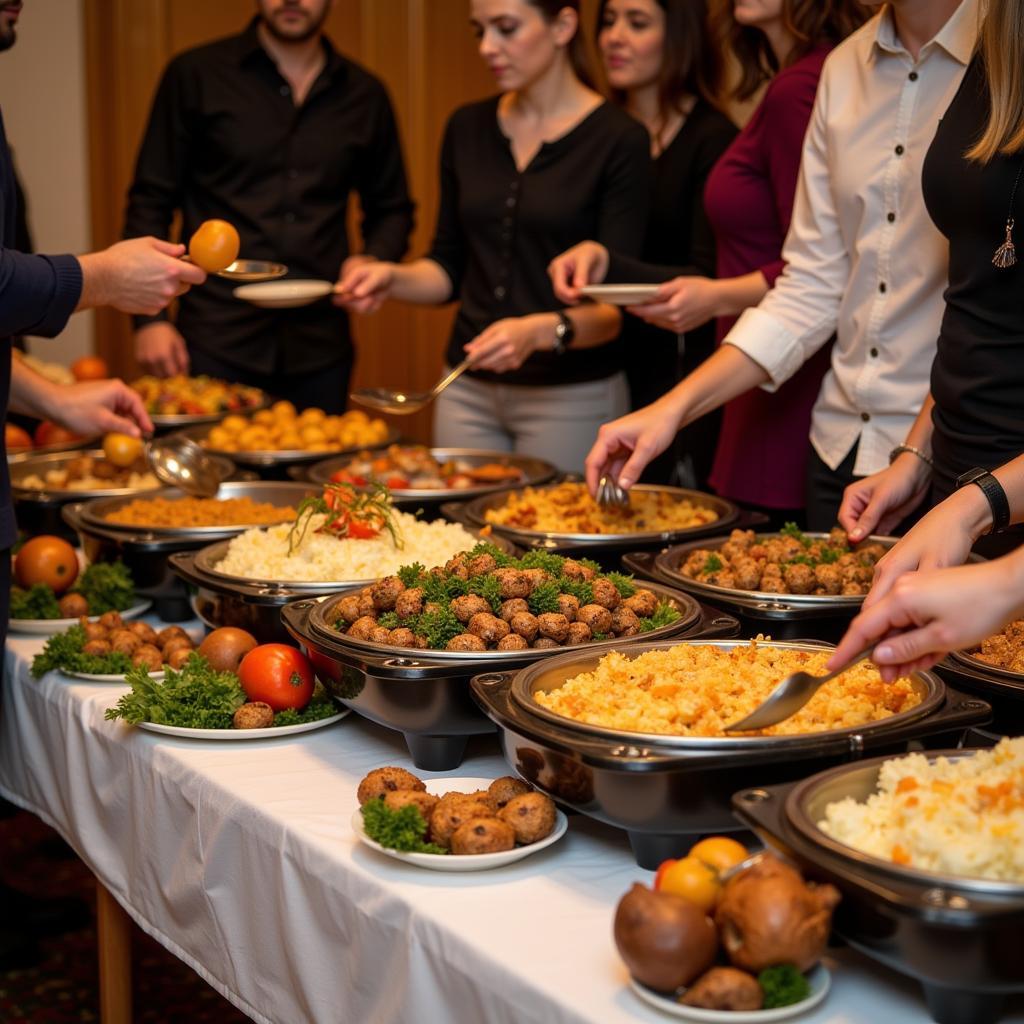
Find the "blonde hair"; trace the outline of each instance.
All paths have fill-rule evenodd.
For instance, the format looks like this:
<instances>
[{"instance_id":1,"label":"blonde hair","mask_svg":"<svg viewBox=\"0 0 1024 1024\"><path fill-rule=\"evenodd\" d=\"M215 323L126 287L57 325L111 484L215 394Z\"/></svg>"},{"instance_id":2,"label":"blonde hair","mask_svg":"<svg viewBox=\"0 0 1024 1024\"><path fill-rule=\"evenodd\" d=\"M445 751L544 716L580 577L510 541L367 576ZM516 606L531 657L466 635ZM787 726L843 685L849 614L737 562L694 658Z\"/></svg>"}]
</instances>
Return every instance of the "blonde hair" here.
<instances>
[{"instance_id":1,"label":"blonde hair","mask_svg":"<svg viewBox=\"0 0 1024 1024\"><path fill-rule=\"evenodd\" d=\"M967 158L985 164L998 155L1011 155L1024 150L1024 0L989 0L980 35L980 49L988 81L991 98L991 111L982 135L967 152Z\"/></svg>"}]
</instances>

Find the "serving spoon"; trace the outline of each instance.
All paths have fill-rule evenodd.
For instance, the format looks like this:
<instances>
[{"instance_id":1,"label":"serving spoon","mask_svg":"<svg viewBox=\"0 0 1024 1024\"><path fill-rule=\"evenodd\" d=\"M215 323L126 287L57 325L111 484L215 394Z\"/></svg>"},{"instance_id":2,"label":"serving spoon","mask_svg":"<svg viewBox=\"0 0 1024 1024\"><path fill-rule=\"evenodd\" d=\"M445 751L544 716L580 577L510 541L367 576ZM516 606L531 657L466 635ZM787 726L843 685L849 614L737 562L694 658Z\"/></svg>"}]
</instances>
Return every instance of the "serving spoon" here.
<instances>
[{"instance_id":1,"label":"serving spoon","mask_svg":"<svg viewBox=\"0 0 1024 1024\"><path fill-rule=\"evenodd\" d=\"M745 717L723 728L726 732L762 729L779 723L791 717L810 701L820 687L872 655L876 646L873 642L869 647L857 654L837 669L823 676L813 676L801 670L785 678L761 704Z\"/></svg>"},{"instance_id":2,"label":"serving spoon","mask_svg":"<svg viewBox=\"0 0 1024 1024\"><path fill-rule=\"evenodd\" d=\"M221 270L212 272L217 276L237 282L259 282L273 280L284 276L288 271L288 267L282 263L264 260L237 259ZM189 255L185 254L180 258L187 262L194 262Z\"/></svg>"},{"instance_id":3,"label":"serving spoon","mask_svg":"<svg viewBox=\"0 0 1024 1024\"><path fill-rule=\"evenodd\" d=\"M467 358L461 362L428 391L406 392L396 389L378 387L358 389L350 393L350 397L354 402L382 412L400 415L411 414L419 411L426 406L471 366L471 360Z\"/></svg>"},{"instance_id":4,"label":"serving spoon","mask_svg":"<svg viewBox=\"0 0 1024 1024\"><path fill-rule=\"evenodd\" d=\"M193 496L211 498L217 494L222 479L212 460L200 445L188 438L172 436L166 438L154 439L147 442L145 447L146 455L154 473L161 482L180 489Z\"/></svg>"}]
</instances>

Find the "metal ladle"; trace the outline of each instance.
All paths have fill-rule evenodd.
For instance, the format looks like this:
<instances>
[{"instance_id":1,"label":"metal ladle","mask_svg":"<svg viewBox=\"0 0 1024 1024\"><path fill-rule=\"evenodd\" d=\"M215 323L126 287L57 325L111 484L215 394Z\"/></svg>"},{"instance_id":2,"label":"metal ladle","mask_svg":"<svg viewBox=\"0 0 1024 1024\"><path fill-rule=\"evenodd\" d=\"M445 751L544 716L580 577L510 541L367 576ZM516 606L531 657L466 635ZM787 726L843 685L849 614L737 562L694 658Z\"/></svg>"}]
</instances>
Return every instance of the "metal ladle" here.
<instances>
[{"instance_id":1,"label":"metal ladle","mask_svg":"<svg viewBox=\"0 0 1024 1024\"><path fill-rule=\"evenodd\" d=\"M429 391L407 393L396 389L382 388L361 388L350 393L350 398L357 403L382 412L401 415L416 413L427 405L471 366L471 359L465 359L454 368Z\"/></svg>"},{"instance_id":2,"label":"metal ladle","mask_svg":"<svg viewBox=\"0 0 1024 1024\"><path fill-rule=\"evenodd\" d=\"M161 482L180 489L193 496L211 498L217 494L222 479L212 460L200 445L188 438L172 436L148 441L146 445L146 455L154 473Z\"/></svg>"},{"instance_id":3,"label":"metal ladle","mask_svg":"<svg viewBox=\"0 0 1024 1024\"><path fill-rule=\"evenodd\" d=\"M288 266L278 262L261 260L237 259L223 269L214 273L218 276L237 282L259 282L273 280L284 276L288 271ZM195 262L186 254L180 258L187 262Z\"/></svg>"}]
</instances>

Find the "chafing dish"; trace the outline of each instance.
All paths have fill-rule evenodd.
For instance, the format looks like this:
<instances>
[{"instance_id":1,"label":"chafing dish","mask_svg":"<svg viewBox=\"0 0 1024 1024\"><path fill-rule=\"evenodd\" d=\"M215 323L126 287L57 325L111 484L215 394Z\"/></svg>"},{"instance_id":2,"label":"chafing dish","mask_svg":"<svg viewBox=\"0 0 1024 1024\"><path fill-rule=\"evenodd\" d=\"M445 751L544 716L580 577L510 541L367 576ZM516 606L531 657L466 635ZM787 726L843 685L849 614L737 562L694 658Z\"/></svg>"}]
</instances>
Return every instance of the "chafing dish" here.
<instances>
[{"instance_id":1,"label":"chafing dish","mask_svg":"<svg viewBox=\"0 0 1024 1024\"><path fill-rule=\"evenodd\" d=\"M62 518L62 508L71 503L79 503L101 498L138 497L151 493L137 488L98 488L87 490L47 487L40 489L25 486L23 482L27 477L35 475L44 479L47 472L61 469L71 460L87 456L97 459L104 457L101 449L62 451L44 455L25 453L32 457L20 458L10 465L12 493L21 526L36 534L53 534L74 540L75 534ZM212 459L222 481L255 479L255 474L238 470L230 459L218 456Z\"/></svg>"},{"instance_id":2,"label":"chafing dish","mask_svg":"<svg viewBox=\"0 0 1024 1024\"><path fill-rule=\"evenodd\" d=\"M990 729L997 733L1008 735L1019 735L1024 733L1024 675L987 663L965 652L953 652L934 669L951 684L965 691L979 695L993 706L993 719Z\"/></svg>"},{"instance_id":3,"label":"chafing dish","mask_svg":"<svg viewBox=\"0 0 1024 1024\"><path fill-rule=\"evenodd\" d=\"M540 485L553 479L557 471L551 463L529 456L512 453L463 448L429 448L430 455L439 462L457 461L465 465L476 466L497 463L519 469L522 475L520 480L512 486L519 487ZM498 484L476 486L464 488L420 488L391 489L392 500L396 506L408 511L422 509L428 518L439 516L441 504L454 500L466 501L500 490L508 490L511 482L503 481ZM333 457L309 466L296 466L288 471L293 477L322 484L329 483L333 474L348 467L356 456L347 455Z\"/></svg>"},{"instance_id":4,"label":"chafing dish","mask_svg":"<svg viewBox=\"0 0 1024 1024\"><path fill-rule=\"evenodd\" d=\"M998 1020L1005 995L1024 992L1024 972L1020 942L1024 931L1024 884L979 880L929 873L887 863L836 841L817 828L827 804L848 796L861 801L877 790L878 771L885 758L880 757L862 763L834 768L795 784L756 787L734 794L734 812L765 839L799 864L809 877L834 883L844 894L833 919L836 932L854 947L892 969L921 981L930 1014L940 1024L988 1024ZM967 757L970 751L942 750L928 756Z\"/></svg>"},{"instance_id":5,"label":"chafing dish","mask_svg":"<svg viewBox=\"0 0 1024 1024\"><path fill-rule=\"evenodd\" d=\"M532 697L537 691L554 689L573 676L593 669L605 649L564 655L515 671L493 671L476 676L471 683L474 698L499 728L504 754L515 770L555 798L594 818L627 830L638 864L651 869L685 849L684 834L726 831L738 828L730 809L730 795L743 786L793 780L830 765L860 758L867 751L901 752L909 741L949 737L989 718L989 705L948 689L934 673L914 673L913 682L922 699L916 707L871 724L826 732L777 736L675 737L605 729L552 714ZM739 641L685 639L671 642L630 644L624 652L634 657L647 651L668 649L677 644L710 643L729 650ZM768 646L817 651L828 646L804 642L764 643Z\"/></svg>"},{"instance_id":6,"label":"chafing dish","mask_svg":"<svg viewBox=\"0 0 1024 1024\"><path fill-rule=\"evenodd\" d=\"M229 457L238 464L258 471L264 479L284 479L288 477L289 467L299 464L310 464L323 460L326 453L322 451L293 450L241 451L226 452L204 445L205 450L213 454ZM381 448L396 442L399 436L397 428L389 425L387 437L378 444L353 446L345 449L339 449L333 454L340 455ZM212 428L208 425L198 425L176 432L198 443L204 442Z\"/></svg>"},{"instance_id":7,"label":"chafing dish","mask_svg":"<svg viewBox=\"0 0 1024 1024\"><path fill-rule=\"evenodd\" d=\"M123 526L105 521L107 514L138 498L161 496L172 498L186 497L182 492L172 489L161 489L63 506L63 518L74 530L89 561L111 561L121 558L131 571L138 592L154 601L157 614L167 621L180 621L192 617L187 589L172 569L169 557L176 553L194 551L218 540L225 541L249 528L252 524L218 527L164 528L147 528ZM224 498L248 497L256 501L294 507L305 497L319 492L314 486L288 482L242 481L222 484L217 496Z\"/></svg>"},{"instance_id":8,"label":"chafing dish","mask_svg":"<svg viewBox=\"0 0 1024 1024\"><path fill-rule=\"evenodd\" d=\"M470 696L470 678L482 672L513 672L525 666L543 663L559 650L459 652L390 648L349 637L334 630L336 597L319 602L302 601L286 606L281 614L286 628L312 659L323 682L342 703L371 720L404 734L413 762L421 769L435 771L451 770L460 764L469 735L493 732L494 726L477 708ZM688 596L655 584L650 589L680 610L680 620L646 634L653 637L735 635L736 620L705 608ZM577 651L606 652L625 642L615 639L582 645Z\"/></svg>"},{"instance_id":9,"label":"chafing dish","mask_svg":"<svg viewBox=\"0 0 1024 1024\"><path fill-rule=\"evenodd\" d=\"M859 611L863 601L863 595L845 595L781 594L716 586L682 574L681 567L693 552L700 549L715 551L730 540L727 535L708 540L678 544L659 551L637 551L624 555L622 565L640 578L653 579L681 589L728 611L739 619L744 635L766 634L776 639L810 638L831 641L840 639L850 621ZM897 542L895 537L871 536L861 543L878 543L888 548ZM828 539L825 533L808 533L804 536L816 539ZM762 534L760 538L778 537L778 534Z\"/></svg>"},{"instance_id":10,"label":"chafing dish","mask_svg":"<svg viewBox=\"0 0 1024 1024\"><path fill-rule=\"evenodd\" d=\"M187 413L171 414L150 413L150 418L158 432L178 431L184 428L204 425L211 426L219 422L227 416L235 414L247 416L269 407L275 400L261 391L261 397L258 402L233 410L224 410L216 412L191 414Z\"/></svg>"}]
</instances>

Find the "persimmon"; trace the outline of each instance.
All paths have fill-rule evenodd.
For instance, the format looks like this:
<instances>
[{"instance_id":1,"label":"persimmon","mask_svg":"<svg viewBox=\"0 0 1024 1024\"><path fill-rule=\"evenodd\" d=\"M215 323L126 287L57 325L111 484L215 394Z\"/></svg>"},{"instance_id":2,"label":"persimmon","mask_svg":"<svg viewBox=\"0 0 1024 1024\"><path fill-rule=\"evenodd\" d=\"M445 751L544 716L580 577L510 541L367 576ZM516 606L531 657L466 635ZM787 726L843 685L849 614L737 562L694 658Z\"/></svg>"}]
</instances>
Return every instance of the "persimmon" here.
<instances>
[{"instance_id":1,"label":"persimmon","mask_svg":"<svg viewBox=\"0 0 1024 1024\"><path fill-rule=\"evenodd\" d=\"M189 241L189 255L194 263L208 273L213 273L223 270L238 258L240 246L240 240L237 230L228 222L216 218L202 222Z\"/></svg>"}]
</instances>

